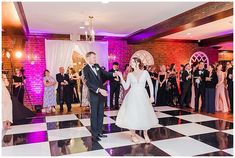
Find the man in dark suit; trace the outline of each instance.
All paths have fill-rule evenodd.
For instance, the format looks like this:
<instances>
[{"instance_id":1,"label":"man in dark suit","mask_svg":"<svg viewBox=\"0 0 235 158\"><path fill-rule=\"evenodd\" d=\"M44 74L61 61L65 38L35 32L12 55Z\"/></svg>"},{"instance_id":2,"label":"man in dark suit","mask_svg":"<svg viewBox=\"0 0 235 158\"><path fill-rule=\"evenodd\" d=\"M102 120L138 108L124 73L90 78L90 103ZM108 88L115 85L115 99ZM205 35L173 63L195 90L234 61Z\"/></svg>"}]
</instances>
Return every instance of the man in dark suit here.
<instances>
[{"instance_id":1,"label":"man in dark suit","mask_svg":"<svg viewBox=\"0 0 235 158\"><path fill-rule=\"evenodd\" d=\"M106 91L102 81L104 80L100 77L105 76L109 79L114 78L112 77L118 76L114 73L108 72L104 70L97 64L96 63L96 54L93 52L88 52L86 55L86 59L88 64L85 66L83 70L87 86L89 90L89 99L91 110L91 126L92 140L95 141L99 141L101 137L102 138L107 137L107 136L102 134L102 130L104 113L104 107L105 97L109 95L108 94L107 91Z\"/></svg>"},{"instance_id":2,"label":"man in dark suit","mask_svg":"<svg viewBox=\"0 0 235 158\"><path fill-rule=\"evenodd\" d=\"M116 78L112 78L110 81L110 108L114 110L118 110L119 108L119 102L120 86L120 77L114 77ZM113 64L113 68L108 72L115 72L120 70L118 70L119 68L119 64L116 62L114 62ZM113 100L115 94L115 105L113 105Z\"/></svg>"},{"instance_id":3,"label":"man in dark suit","mask_svg":"<svg viewBox=\"0 0 235 158\"><path fill-rule=\"evenodd\" d=\"M228 91L230 103L230 110L232 114L233 112L233 67L232 65L233 61L230 62L232 63L228 62L227 61L227 66L229 67L227 71L227 79Z\"/></svg>"},{"instance_id":4,"label":"man in dark suit","mask_svg":"<svg viewBox=\"0 0 235 158\"><path fill-rule=\"evenodd\" d=\"M194 74L194 78L195 94L195 112L198 112L199 104L199 99L201 95L202 107L201 105L201 110L200 110L201 112L204 111L205 107L205 85L206 71L204 67L204 62L201 61L199 64L199 67L195 70Z\"/></svg>"},{"instance_id":5,"label":"man in dark suit","mask_svg":"<svg viewBox=\"0 0 235 158\"><path fill-rule=\"evenodd\" d=\"M187 108L188 106L189 108L189 104L191 99L191 91L192 77L190 69L190 66L188 62L184 67L186 67L183 69L185 69L182 74L182 85L181 89L182 87L181 98L181 103L180 101L181 108L183 108L185 104Z\"/></svg>"},{"instance_id":6,"label":"man in dark suit","mask_svg":"<svg viewBox=\"0 0 235 158\"><path fill-rule=\"evenodd\" d=\"M67 106L68 112L71 112L71 105L73 98L73 90L70 84L70 82L68 74L65 74L64 71L64 67L60 67L59 69L60 73L56 74L56 79L58 83L57 93L59 100L60 108L60 112L63 112L63 106L64 102L65 102Z\"/></svg>"}]
</instances>

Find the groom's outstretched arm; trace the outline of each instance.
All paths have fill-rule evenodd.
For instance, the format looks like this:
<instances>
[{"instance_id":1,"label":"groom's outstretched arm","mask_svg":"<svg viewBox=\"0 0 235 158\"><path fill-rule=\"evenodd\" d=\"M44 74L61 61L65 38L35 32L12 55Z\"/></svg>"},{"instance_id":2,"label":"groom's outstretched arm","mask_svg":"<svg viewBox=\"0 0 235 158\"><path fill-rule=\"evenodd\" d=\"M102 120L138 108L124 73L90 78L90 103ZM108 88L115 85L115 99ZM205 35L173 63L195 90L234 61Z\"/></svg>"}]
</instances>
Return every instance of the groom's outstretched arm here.
<instances>
[{"instance_id":1,"label":"groom's outstretched arm","mask_svg":"<svg viewBox=\"0 0 235 158\"><path fill-rule=\"evenodd\" d=\"M103 76L104 76L109 80L114 78L114 74L113 76L114 72L107 72L107 71L102 69L102 67L101 69L99 65L99 68Z\"/></svg>"}]
</instances>

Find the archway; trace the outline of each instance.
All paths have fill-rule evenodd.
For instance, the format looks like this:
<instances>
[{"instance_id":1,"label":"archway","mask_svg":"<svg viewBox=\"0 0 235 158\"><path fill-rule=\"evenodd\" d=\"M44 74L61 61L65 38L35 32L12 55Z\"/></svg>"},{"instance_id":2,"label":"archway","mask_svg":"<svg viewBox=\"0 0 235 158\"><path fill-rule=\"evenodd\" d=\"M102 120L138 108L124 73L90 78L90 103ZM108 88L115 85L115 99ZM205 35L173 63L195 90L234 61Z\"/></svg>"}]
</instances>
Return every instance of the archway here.
<instances>
[{"instance_id":1,"label":"archway","mask_svg":"<svg viewBox=\"0 0 235 158\"><path fill-rule=\"evenodd\" d=\"M154 65L154 58L153 57L148 51L144 50L139 50L137 51L133 54L131 58L136 57L140 58L141 60L144 64L145 65L149 66Z\"/></svg>"},{"instance_id":2,"label":"archway","mask_svg":"<svg viewBox=\"0 0 235 158\"><path fill-rule=\"evenodd\" d=\"M207 55L203 52L199 51L196 52L191 56L190 61L190 66L196 63L198 63L202 61L205 63L206 67L209 65L209 59Z\"/></svg>"}]
</instances>

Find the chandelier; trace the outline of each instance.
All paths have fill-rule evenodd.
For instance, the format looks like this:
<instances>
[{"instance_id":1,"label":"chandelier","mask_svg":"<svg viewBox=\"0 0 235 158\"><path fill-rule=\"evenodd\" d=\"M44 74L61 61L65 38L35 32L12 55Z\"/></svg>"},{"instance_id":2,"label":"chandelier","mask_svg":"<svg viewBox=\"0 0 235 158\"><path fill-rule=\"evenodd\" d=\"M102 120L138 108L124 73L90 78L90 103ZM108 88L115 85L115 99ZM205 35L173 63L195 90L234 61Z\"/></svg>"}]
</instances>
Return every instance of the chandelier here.
<instances>
[{"instance_id":1,"label":"chandelier","mask_svg":"<svg viewBox=\"0 0 235 158\"><path fill-rule=\"evenodd\" d=\"M93 26L93 19L94 17L93 16L89 16L89 21L87 22L85 22L86 29L85 30L85 40L88 41L95 41L95 32Z\"/></svg>"}]
</instances>

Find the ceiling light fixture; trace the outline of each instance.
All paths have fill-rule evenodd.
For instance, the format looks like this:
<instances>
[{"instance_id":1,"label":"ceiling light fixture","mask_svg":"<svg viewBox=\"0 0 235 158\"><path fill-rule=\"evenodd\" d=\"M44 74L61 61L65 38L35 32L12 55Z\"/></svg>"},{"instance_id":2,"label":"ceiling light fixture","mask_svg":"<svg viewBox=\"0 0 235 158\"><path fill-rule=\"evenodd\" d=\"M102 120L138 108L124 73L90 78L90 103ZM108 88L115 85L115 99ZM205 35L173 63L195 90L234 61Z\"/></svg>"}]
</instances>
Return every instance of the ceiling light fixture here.
<instances>
[{"instance_id":1,"label":"ceiling light fixture","mask_svg":"<svg viewBox=\"0 0 235 158\"><path fill-rule=\"evenodd\" d=\"M101 3L106 4L110 2L109 0L101 0Z\"/></svg>"}]
</instances>

